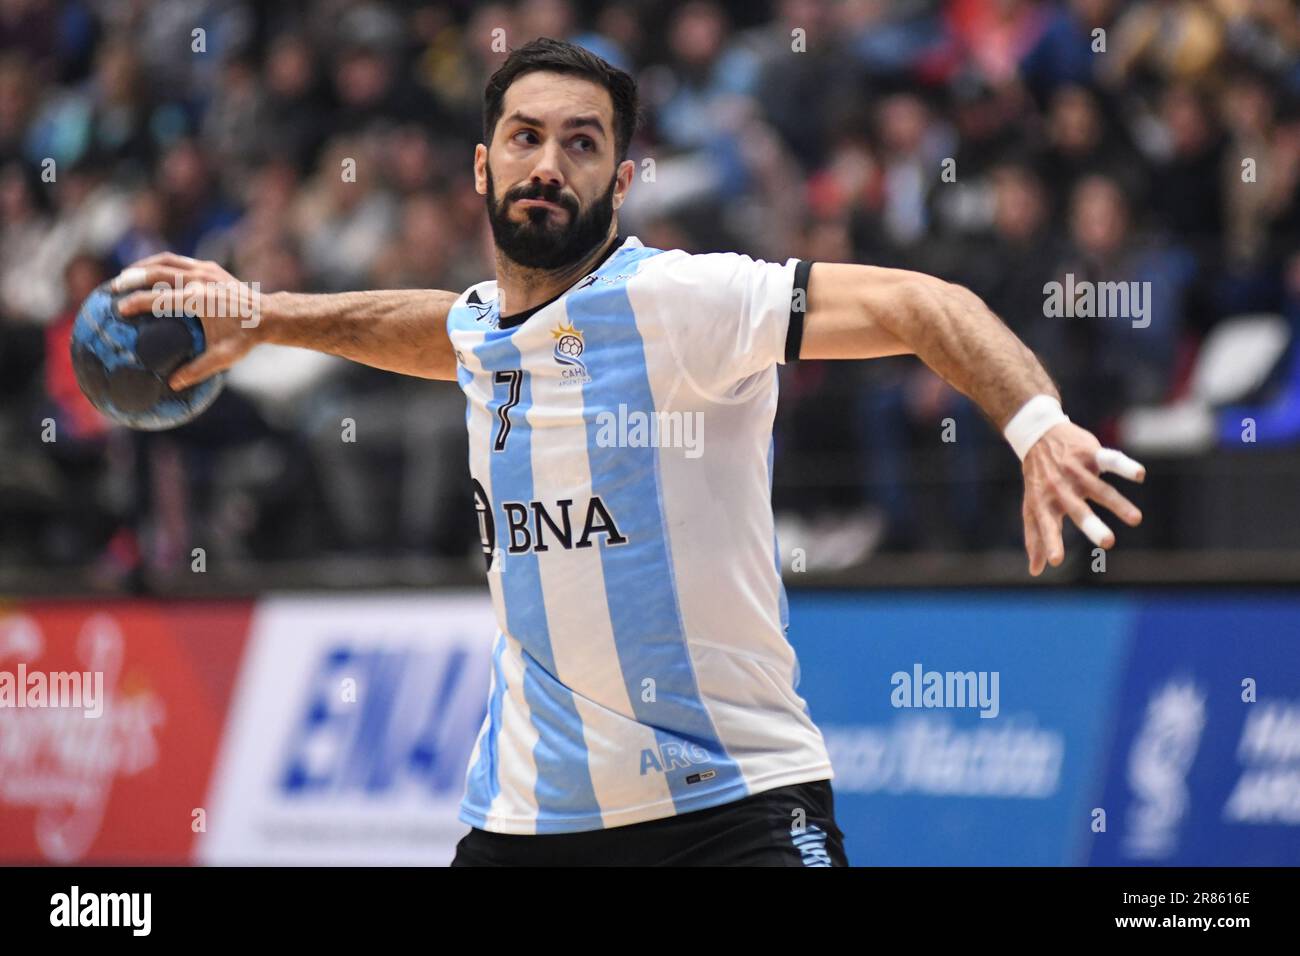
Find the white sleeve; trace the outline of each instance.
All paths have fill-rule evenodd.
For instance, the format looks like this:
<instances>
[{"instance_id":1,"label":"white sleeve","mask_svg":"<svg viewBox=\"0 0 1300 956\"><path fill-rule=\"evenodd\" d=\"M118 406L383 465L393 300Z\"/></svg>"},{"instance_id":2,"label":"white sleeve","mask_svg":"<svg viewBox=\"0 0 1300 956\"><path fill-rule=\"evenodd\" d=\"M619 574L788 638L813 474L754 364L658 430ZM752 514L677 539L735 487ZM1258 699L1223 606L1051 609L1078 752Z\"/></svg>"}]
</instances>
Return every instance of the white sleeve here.
<instances>
[{"instance_id":1,"label":"white sleeve","mask_svg":"<svg viewBox=\"0 0 1300 956\"><path fill-rule=\"evenodd\" d=\"M710 396L729 396L735 386L755 373L797 357L802 334L808 272L812 262L791 258L783 264L757 260L739 253L690 254L673 250L655 258L643 273L644 281L628 285L636 315L650 315L660 326L682 370L699 390Z\"/></svg>"}]
</instances>

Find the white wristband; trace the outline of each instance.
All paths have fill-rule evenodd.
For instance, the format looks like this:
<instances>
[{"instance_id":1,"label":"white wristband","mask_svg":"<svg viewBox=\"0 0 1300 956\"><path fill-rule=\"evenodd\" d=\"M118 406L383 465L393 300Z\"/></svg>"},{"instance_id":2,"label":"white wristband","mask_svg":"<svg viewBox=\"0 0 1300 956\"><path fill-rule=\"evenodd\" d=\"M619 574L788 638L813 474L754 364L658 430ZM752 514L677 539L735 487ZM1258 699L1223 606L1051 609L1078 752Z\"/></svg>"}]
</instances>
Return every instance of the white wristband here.
<instances>
[{"instance_id":1,"label":"white wristband","mask_svg":"<svg viewBox=\"0 0 1300 956\"><path fill-rule=\"evenodd\" d=\"M1058 424L1070 421L1064 413L1058 400L1046 394L1039 394L1028 400L1006 425L1003 432L1004 436L1015 451L1019 459L1023 461L1031 447L1050 429Z\"/></svg>"}]
</instances>

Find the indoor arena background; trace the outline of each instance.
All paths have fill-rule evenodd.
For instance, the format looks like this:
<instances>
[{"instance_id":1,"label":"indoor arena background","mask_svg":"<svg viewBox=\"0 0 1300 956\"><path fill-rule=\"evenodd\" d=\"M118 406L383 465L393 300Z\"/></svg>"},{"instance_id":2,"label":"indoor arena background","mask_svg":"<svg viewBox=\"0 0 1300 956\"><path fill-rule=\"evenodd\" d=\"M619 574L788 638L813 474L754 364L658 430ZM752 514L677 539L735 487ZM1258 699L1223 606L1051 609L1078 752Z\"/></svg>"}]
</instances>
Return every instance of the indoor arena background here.
<instances>
[{"instance_id":1,"label":"indoor arena background","mask_svg":"<svg viewBox=\"0 0 1300 956\"><path fill-rule=\"evenodd\" d=\"M1300 864L1300 80L1300 15L1291 0L830 0L463 3L210 0L0 0L0 672L90 670L105 675L104 713L0 707L0 862L446 863L464 827L454 816L484 709L493 628L466 466L463 397L454 385L400 377L316 354L265 347L233 371L217 404L190 425L157 434L116 429L89 407L74 382L67 345L78 302L126 263L163 249L217 261L265 291L464 287L492 276L491 233L470 173L485 80L510 48L542 34L579 42L638 77L646 116L630 153L639 171L619 221L648 246L913 267L972 287L1045 360L1072 419L1145 463L1150 478L1131 495L1146 517L1106 554L1071 533L1065 566L1031 580L1022 546L1017 459L977 410L914 359L782 366L773 489L800 686L834 759L836 811L853 864ZM899 706L898 678L935 671L996 678L996 703L960 708ZM1126 292L1107 307L1079 308L1082 288Z\"/></svg>"}]
</instances>

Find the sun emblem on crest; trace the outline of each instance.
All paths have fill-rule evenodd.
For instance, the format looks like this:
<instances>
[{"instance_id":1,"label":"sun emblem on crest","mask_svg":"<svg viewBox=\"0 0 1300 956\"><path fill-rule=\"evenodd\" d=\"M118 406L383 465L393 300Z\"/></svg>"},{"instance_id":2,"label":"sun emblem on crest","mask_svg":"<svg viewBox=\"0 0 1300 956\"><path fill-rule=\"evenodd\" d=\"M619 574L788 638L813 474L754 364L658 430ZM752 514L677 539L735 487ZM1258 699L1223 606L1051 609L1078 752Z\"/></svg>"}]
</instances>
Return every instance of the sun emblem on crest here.
<instances>
[{"instance_id":1,"label":"sun emblem on crest","mask_svg":"<svg viewBox=\"0 0 1300 956\"><path fill-rule=\"evenodd\" d=\"M585 347L582 331L577 329L570 323L562 322L550 331L554 341L553 357L564 369L562 376L565 382L580 383L590 381L588 371L582 359Z\"/></svg>"},{"instance_id":2,"label":"sun emblem on crest","mask_svg":"<svg viewBox=\"0 0 1300 956\"><path fill-rule=\"evenodd\" d=\"M555 350L556 358L562 362L564 358L577 359L582 355L585 347L582 332L578 330L571 324L562 323L550 332L556 341Z\"/></svg>"}]
</instances>

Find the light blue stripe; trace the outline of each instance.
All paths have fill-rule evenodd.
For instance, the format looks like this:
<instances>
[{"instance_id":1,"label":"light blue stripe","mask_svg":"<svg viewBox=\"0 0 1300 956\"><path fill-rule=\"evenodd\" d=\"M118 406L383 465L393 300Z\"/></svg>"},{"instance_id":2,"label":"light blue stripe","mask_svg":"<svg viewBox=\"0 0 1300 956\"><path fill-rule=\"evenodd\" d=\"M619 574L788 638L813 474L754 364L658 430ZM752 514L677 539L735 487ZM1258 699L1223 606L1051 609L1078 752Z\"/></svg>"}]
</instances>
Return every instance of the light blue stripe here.
<instances>
[{"instance_id":1,"label":"light blue stripe","mask_svg":"<svg viewBox=\"0 0 1300 956\"><path fill-rule=\"evenodd\" d=\"M685 812L722 793L732 792L737 799L749 791L735 761L725 751L700 695L682 624L659 481L658 450L652 447L601 447L597 441L599 413L618 414L620 403L632 411L654 414L655 408L641 339L624 282L614 285L593 287L568 303L568 320L583 332L591 381L583 386L588 447L593 493L600 497L629 543L617 546L602 546L601 555L611 626L625 687L637 721L654 729L657 742L662 746L701 747L710 755L707 763L662 768L678 812ZM658 254L661 250L637 249L613 257L620 272L627 272L638 260ZM704 769L716 770L716 776L703 783L686 784L686 776ZM629 773L639 773L639 758L628 754ZM644 700L647 679L654 681L654 700Z\"/></svg>"},{"instance_id":2,"label":"light blue stripe","mask_svg":"<svg viewBox=\"0 0 1300 956\"><path fill-rule=\"evenodd\" d=\"M537 833L545 833L568 828L558 821L600 814L591 779L583 728L571 690L557 680L537 557L531 550L516 555L508 552L510 537L504 502L529 503L534 497L531 438L527 414L532 405L531 377L525 373L518 403L510 412L511 429L503 451L490 451L491 494L497 547L502 549L503 570L500 575L508 633L521 644L524 669L523 690L538 737L533 753L537 771L535 798L538 805ZM512 339L512 330L490 330L474 351L491 383L493 372L522 369L522 358ZM486 440L494 443L498 409L509 397L509 387L495 383L488 408L492 429Z\"/></svg>"},{"instance_id":3,"label":"light blue stripe","mask_svg":"<svg viewBox=\"0 0 1300 956\"><path fill-rule=\"evenodd\" d=\"M499 633L492 657L494 681L488 709L489 723L480 740L478 757L468 776L464 808L485 818L500 789L499 782L498 738L501 725L501 711L506 685L501 665L501 658L505 645L505 636Z\"/></svg>"}]
</instances>

